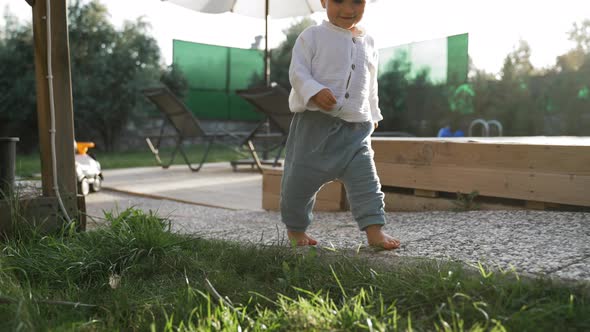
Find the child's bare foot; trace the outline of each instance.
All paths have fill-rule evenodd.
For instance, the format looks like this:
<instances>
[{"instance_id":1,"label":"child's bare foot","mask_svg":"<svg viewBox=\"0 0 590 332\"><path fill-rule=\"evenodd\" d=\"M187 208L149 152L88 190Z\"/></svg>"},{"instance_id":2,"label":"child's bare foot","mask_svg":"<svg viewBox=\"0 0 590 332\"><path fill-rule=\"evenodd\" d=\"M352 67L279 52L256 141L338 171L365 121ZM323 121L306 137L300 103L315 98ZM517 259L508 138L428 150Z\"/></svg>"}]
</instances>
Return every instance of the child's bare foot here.
<instances>
[{"instance_id":1,"label":"child's bare foot","mask_svg":"<svg viewBox=\"0 0 590 332\"><path fill-rule=\"evenodd\" d=\"M378 247L387 250L391 250L396 249L400 247L400 241L392 237L385 233L381 229L382 225L369 225L365 230L367 237L368 242L370 246Z\"/></svg>"},{"instance_id":2,"label":"child's bare foot","mask_svg":"<svg viewBox=\"0 0 590 332\"><path fill-rule=\"evenodd\" d=\"M288 231L288 237L291 243L295 244L298 246L316 245L317 241L308 235L304 232Z\"/></svg>"}]
</instances>

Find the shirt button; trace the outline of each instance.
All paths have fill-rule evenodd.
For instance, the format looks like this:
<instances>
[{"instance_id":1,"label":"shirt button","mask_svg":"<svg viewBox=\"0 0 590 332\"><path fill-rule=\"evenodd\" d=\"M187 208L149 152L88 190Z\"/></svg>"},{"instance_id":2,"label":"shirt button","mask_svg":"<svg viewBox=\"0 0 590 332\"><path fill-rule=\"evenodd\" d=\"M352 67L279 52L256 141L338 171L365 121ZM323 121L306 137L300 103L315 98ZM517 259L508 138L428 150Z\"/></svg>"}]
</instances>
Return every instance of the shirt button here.
<instances>
[{"instance_id":1,"label":"shirt button","mask_svg":"<svg viewBox=\"0 0 590 332\"><path fill-rule=\"evenodd\" d=\"M348 99L350 95L349 95L348 91L345 95L345 98Z\"/></svg>"},{"instance_id":2,"label":"shirt button","mask_svg":"<svg viewBox=\"0 0 590 332\"><path fill-rule=\"evenodd\" d=\"M355 64L352 64L352 70L355 70Z\"/></svg>"}]
</instances>

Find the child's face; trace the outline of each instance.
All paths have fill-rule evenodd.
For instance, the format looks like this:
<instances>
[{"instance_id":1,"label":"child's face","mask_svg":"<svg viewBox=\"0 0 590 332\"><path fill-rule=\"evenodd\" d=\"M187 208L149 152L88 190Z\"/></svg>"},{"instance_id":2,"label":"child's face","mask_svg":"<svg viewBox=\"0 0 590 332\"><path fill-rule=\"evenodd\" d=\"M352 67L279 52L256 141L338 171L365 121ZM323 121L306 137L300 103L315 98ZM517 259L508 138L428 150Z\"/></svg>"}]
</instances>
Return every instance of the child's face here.
<instances>
[{"instance_id":1,"label":"child's face","mask_svg":"<svg viewBox=\"0 0 590 332\"><path fill-rule=\"evenodd\" d=\"M321 0L322 5L326 10L329 21L333 24L341 28L349 30L353 30L357 24L357 23L361 21L365 8L366 0Z\"/></svg>"}]
</instances>

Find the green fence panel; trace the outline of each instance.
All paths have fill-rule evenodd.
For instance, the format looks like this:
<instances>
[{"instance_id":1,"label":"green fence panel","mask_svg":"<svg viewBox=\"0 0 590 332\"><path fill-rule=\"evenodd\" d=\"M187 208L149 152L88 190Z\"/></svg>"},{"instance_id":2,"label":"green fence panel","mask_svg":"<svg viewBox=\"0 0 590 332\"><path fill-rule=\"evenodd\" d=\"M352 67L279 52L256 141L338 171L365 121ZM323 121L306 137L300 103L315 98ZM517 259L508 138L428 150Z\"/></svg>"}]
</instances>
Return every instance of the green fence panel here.
<instances>
[{"instance_id":1,"label":"green fence panel","mask_svg":"<svg viewBox=\"0 0 590 332\"><path fill-rule=\"evenodd\" d=\"M262 113L255 111L254 106L247 102L245 100L234 93L229 93L229 105L230 113L228 118L232 120L251 121L255 121L263 119Z\"/></svg>"},{"instance_id":2,"label":"green fence panel","mask_svg":"<svg viewBox=\"0 0 590 332\"><path fill-rule=\"evenodd\" d=\"M188 81L190 88L199 89L207 89L224 90L227 88L228 72L228 49L224 47L180 41L174 40L173 45L174 63L178 65L185 75Z\"/></svg>"},{"instance_id":3,"label":"green fence panel","mask_svg":"<svg viewBox=\"0 0 590 332\"><path fill-rule=\"evenodd\" d=\"M384 120L380 128L386 131L406 131L419 136L435 136L440 128L451 123L458 123L474 112L473 100L474 96L473 89L467 84L468 64L468 34L461 34L452 36L407 44L379 50L380 59L379 74L380 105ZM455 125L461 128L460 124Z\"/></svg>"},{"instance_id":4,"label":"green fence panel","mask_svg":"<svg viewBox=\"0 0 590 332\"><path fill-rule=\"evenodd\" d=\"M468 68L468 34L462 34L443 38L435 39L396 46L379 50L380 60L380 64L379 69L380 75L391 70L392 62L396 61L402 63L409 68L407 79L413 80L422 75L426 74L428 82L433 84L456 83L462 83L466 81Z\"/></svg>"},{"instance_id":5,"label":"green fence panel","mask_svg":"<svg viewBox=\"0 0 590 332\"><path fill-rule=\"evenodd\" d=\"M204 120L229 120L230 116L228 95L223 91L207 91L190 89L185 98L185 103L197 118Z\"/></svg>"},{"instance_id":6,"label":"green fence panel","mask_svg":"<svg viewBox=\"0 0 590 332\"><path fill-rule=\"evenodd\" d=\"M233 91L239 89L254 85L264 84L263 76L264 66L264 53L258 50L245 49L229 48L229 66L230 70L229 77L229 89Z\"/></svg>"},{"instance_id":7,"label":"green fence panel","mask_svg":"<svg viewBox=\"0 0 590 332\"><path fill-rule=\"evenodd\" d=\"M255 111L253 106L242 98L235 94L235 90L243 89L252 86L264 84L263 78L264 64L264 56L263 52L259 50L231 48L229 50L229 69L229 103L230 113L229 117L231 120L254 121L264 118L261 114Z\"/></svg>"},{"instance_id":8,"label":"green fence panel","mask_svg":"<svg viewBox=\"0 0 590 332\"><path fill-rule=\"evenodd\" d=\"M462 34L458 35L447 37L447 83L460 84L467 81L469 57L468 54L468 34Z\"/></svg>"},{"instance_id":9,"label":"green fence panel","mask_svg":"<svg viewBox=\"0 0 590 332\"><path fill-rule=\"evenodd\" d=\"M254 49L240 49L173 40L173 61L184 72L189 84L189 90L184 100L199 119L251 121L261 119L260 115L254 111L252 106L234 94L234 90L244 89L263 81L263 72L264 64L262 51Z\"/></svg>"}]
</instances>

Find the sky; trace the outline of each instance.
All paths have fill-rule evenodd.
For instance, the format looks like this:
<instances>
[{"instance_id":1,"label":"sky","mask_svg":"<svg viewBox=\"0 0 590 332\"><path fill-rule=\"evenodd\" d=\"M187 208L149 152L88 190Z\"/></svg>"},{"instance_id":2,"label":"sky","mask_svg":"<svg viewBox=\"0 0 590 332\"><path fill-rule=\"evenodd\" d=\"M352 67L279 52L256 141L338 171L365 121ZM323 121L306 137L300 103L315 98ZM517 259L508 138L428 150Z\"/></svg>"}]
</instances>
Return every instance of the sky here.
<instances>
[{"instance_id":1,"label":"sky","mask_svg":"<svg viewBox=\"0 0 590 332\"><path fill-rule=\"evenodd\" d=\"M378 47L382 48L444 37L456 34L469 33L469 54L475 66L495 75L500 71L504 58L522 39L528 42L532 49L531 63L538 68L548 67L555 64L556 57L573 48L574 44L568 40L567 32L572 29L574 23L590 18L590 0L498 0L492 1L470 0L380 0L376 3L368 5L362 23L374 38ZM202 14L159 0L100 0L108 8L114 25L120 27L125 20L134 20L143 15L152 26L152 35L158 40L166 65L172 62L172 39L216 45L245 48L250 48L255 36L264 34L264 20L230 14ZM270 20L269 43L272 49L284 40L283 30L289 27L296 18ZM0 0L0 12L4 12L8 4L10 11L24 21L31 19L31 9L25 0ZM325 18L325 13L317 13L311 16L317 23Z\"/></svg>"}]
</instances>

